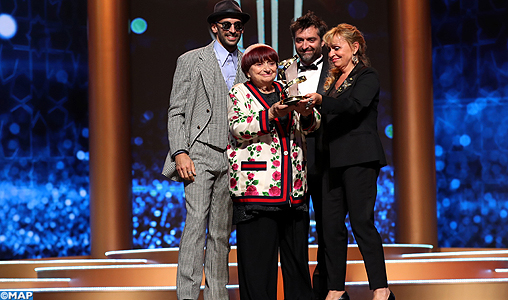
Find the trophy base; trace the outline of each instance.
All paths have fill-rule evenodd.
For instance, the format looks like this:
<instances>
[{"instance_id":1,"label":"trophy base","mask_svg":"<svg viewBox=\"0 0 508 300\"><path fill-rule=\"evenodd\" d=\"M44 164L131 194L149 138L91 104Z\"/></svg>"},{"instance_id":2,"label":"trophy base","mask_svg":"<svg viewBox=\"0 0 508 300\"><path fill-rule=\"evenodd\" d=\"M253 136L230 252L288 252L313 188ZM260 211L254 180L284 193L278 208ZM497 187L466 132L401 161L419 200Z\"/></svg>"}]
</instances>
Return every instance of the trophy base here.
<instances>
[{"instance_id":1,"label":"trophy base","mask_svg":"<svg viewBox=\"0 0 508 300\"><path fill-rule=\"evenodd\" d=\"M292 96L282 100L282 104L287 105L295 105L300 101L304 99L304 96Z\"/></svg>"}]
</instances>

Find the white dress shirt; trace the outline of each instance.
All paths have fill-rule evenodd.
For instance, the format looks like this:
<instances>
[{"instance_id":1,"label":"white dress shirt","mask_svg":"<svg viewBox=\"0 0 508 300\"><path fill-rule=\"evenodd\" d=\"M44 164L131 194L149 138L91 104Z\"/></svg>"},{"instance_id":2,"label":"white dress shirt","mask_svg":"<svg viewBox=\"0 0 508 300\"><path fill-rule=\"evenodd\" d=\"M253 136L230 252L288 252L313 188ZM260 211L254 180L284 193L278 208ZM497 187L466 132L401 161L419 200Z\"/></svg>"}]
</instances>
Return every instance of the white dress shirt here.
<instances>
[{"instance_id":1,"label":"white dress shirt","mask_svg":"<svg viewBox=\"0 0 508 300\"><path fill-rule=\"evenodd\" d=\"M305 95L309 93L314 93L317 91L320 77L323 66L323 56L319 57L313 64L317 65L317 70L308 70L302 71L299 67L298 72L298 76L306 76L307 80L303 82L298 84L298 88L300 95Z\"/></svg>"}]
</instances>

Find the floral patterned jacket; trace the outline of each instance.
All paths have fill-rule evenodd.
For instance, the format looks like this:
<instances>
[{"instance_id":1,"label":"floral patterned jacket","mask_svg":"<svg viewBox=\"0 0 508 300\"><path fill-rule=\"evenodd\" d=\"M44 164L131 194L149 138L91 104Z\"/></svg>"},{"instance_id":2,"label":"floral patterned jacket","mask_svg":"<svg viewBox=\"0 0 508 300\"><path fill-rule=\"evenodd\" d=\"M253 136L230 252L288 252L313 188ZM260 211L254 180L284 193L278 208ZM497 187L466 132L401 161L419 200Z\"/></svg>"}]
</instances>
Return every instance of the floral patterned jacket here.
<instances>
[{"instance_id":1,"label":"floral patterned jacket","mask_svg":"<svg viewBox=\"0 0 508 300\"><path fill-rule=\"evenodd\" d=\"M315 108L308 128L302 128L300 114L294 111L290 115L286 126L282 125L278 118L269 123L268 112L269 106L255 87L250 82L234 85L230 92L230 101L228 105L228 115L230 130L230 142L228 149L230 184L230 192L233 202L238 203L264 205L281 205L285 204L296 205L303 204L306 196L307 187L306 172L306 150L305 135L319 128L321 117L319 113ZM282 86L275 81L276 92L280 92Z\"/></svg>"}]
</instances>

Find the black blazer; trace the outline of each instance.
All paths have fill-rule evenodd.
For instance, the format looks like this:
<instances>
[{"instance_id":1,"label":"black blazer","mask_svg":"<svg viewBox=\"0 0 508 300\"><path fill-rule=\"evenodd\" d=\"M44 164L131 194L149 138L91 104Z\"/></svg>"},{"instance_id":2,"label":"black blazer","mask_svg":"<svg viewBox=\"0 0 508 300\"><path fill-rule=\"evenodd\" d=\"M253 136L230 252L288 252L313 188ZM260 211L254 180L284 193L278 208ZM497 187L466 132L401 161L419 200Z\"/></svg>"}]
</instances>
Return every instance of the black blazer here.
<instances>
[{"instance_id":1,"label":"black blazer","mask_svg":"<svg viewBox=\"0 0 508 300\"><path fill-rule=\"evenodd\" d=\"M377 128L377 121L380 86L377 70L359 63L353 70L336 93L333 82L330 89L323 95L323 100L319 110L322 116L321 126L316 134L315 156L316 162L315 171L319 172L330 167L341 167L371 162L378 162L380 167L386 165L386 159Z\"/></svg>"}]
</instances>

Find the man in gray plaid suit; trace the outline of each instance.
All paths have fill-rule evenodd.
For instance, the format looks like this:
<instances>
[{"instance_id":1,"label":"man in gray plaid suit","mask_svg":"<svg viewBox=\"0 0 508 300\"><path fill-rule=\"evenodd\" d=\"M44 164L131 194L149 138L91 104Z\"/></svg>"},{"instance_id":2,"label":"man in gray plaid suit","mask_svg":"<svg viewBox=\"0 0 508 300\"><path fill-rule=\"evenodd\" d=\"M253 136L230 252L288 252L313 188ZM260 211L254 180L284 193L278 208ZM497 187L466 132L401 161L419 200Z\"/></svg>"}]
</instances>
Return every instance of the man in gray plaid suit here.
<instances>
[{"instance_id":1,"label":"man in gray plaid suit","mask_svg":"<svg viewBox=\"0 0 508 300\"><path fill-rule=\"evenodd\" d=\"M168 109L168 130L169 150L162 173L172 180L184 182L186 199L186 221L180 244L177 277L177 295L179 300L188 299L197 299L199 295L204 263L205 282L204 299L209 300L229 299L226 285L229 279L228 260L232 213L232 203L229 196L228 186L229 182L227 153L228 137L227 101L229 89L235 84L247 80L240 67L242 53L237 48L245 24L250 18L234 0L223 0L216 4L213 12L207 19L217 40L204 47L187 52L178 58ZM203 251L206 242L206 251L203 257ZM208 225L208 236L206 231Z\"/></svg>"}]
</instances>

